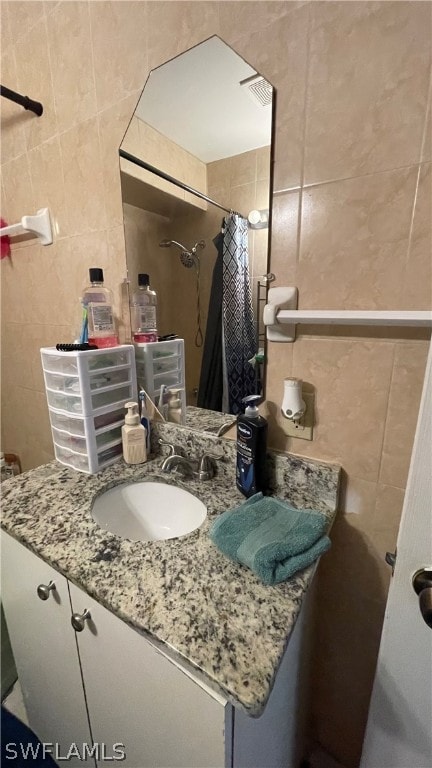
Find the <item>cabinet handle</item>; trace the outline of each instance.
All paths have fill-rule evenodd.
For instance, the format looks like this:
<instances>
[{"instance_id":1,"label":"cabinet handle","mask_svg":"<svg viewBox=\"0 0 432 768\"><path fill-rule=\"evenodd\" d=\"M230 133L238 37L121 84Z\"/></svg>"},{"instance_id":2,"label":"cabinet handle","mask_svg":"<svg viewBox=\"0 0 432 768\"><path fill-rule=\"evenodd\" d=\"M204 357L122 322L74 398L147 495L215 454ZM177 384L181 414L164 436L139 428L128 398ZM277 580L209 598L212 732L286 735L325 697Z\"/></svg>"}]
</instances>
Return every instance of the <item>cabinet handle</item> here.
<instances>
[{"instance_id":1,"label":"cabinet handle","mask_svg":"<svg viewBox=\"0 0 432 768\"><path fill-rule=\"evenodd\" d=\"M85 620L91 620L91 615L89 610L86 608L82 614L76 613L72 614L71 618L71 622L72 626L75 631L80 632L84 630L85 626Z\"/></svg>"},{"instance_id":2,"label":"cabinet handle","mask_svg":"<svg viewBox=\"0 0 432 768\"><path fill-rule=\"evenodd\" d=\"M40 599L44 601L45 601L49 598L50 592L55 590L57 588L56 587L55 583L51 580L48 585L42 584L38 585L37 590L37 594Z\"/></svg>"}]
</instances>

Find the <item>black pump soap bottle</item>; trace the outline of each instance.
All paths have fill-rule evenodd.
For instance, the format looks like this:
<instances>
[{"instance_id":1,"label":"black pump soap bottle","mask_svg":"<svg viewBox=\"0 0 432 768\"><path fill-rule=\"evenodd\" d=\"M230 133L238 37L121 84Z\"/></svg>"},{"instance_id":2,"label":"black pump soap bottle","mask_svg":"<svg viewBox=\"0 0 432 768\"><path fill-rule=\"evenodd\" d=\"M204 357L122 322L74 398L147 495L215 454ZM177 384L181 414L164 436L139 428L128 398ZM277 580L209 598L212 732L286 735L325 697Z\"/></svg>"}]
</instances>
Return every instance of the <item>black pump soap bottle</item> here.
<instances>
[{"instance_id":1,"label":"black pump soap bottle","mask_svg":"<svg viewBox=\"0 0 432 768\"><path fill-rule=\"evenodd\" d=\"M237 449L236 482L238 488L245 496L249 497L260 491L266 491L266 461L267 431L268 427L267 420L259 414L257 405L262 398L258 395L250 395L241 401L246 404L245 414L237 416Z\"/></svg>"}]
</instances>

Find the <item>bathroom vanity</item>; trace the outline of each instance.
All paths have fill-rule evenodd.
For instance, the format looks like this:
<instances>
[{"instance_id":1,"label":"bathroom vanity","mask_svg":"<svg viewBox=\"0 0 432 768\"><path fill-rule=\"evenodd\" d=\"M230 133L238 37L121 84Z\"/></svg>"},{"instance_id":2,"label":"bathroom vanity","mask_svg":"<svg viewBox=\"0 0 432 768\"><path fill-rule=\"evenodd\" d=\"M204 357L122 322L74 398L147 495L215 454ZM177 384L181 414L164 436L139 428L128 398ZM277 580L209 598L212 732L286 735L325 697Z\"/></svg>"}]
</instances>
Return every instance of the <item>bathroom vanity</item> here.
<instances>
[{"instance_id":1,"label":"bathroom vanity","mask_svg":"<svg viewBox=\"0 0 432 768\"><path fill-rule=\"evenodd\" d=\"M128 467L121 461L97 475L86 476L52 462L4 484L2 588L6 616L30 723L42 741L60 743L59 754L64 756L72 745L96 744L100 746L86 762L75 757L67 765L102 765L125 752L122 764L130 768L233 766L296 766L302 744L300 650L307 603L304 599L315 568L306 569L287 582L274 587L264 586L250 571L226 559L210 542L206 532L215 516L244 500L234 486L234 444L169 425L160 425L154 435L182 444L189 455L197 455L204 446L223 452L227 461L218 463L218 477L204 483L160 474L160 456L140 467ZM205 503L209 513L203 525L187 536L163 541L133 542L103 531L91 517L93 498L109 488L130 480L168 481L186 488ZM297 506L317 508L328 516L329 526L335 514L339 468L277 453L271 457L273 490Z\"/></svg>"}]
</instances>

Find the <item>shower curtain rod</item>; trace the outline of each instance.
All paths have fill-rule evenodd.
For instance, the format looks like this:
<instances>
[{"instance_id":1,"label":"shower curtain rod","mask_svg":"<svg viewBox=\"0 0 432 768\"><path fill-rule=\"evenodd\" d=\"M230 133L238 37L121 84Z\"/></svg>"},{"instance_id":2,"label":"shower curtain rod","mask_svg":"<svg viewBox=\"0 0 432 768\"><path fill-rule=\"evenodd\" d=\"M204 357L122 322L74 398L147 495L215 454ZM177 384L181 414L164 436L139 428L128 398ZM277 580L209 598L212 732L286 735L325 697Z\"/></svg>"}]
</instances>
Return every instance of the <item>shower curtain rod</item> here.
<instances>
[{"instance_id":1,"label":"shower curtain rod","mask_svg":"<svg viewBox=\"0 0 432 768\"><path fill-rule=\"evenodd\" d=\"M2 85L0 87L0 95L18 104L23 107L27 110L34 112L37 116L41 116L43 113L43 105L39 102L35 101L31 99L27 96L23 96L8 88Z\"/></svg>"},{"instance_id":2,"label":"shower curtain rod","mask_svg":"<svg viewBox=\"0 0 432 768\"><path fill-rule=\"evenodd\" d=\"M119 153L121 158L128 160L148 171L167 181L172 183L183 190L195 195L209 203L226 212L238 215L242 218L247 219L247 218L238 212L227 208L216 202L206 195L173 177L148 163L121 149L120 148Z\"/></svg>"}]
</instances>

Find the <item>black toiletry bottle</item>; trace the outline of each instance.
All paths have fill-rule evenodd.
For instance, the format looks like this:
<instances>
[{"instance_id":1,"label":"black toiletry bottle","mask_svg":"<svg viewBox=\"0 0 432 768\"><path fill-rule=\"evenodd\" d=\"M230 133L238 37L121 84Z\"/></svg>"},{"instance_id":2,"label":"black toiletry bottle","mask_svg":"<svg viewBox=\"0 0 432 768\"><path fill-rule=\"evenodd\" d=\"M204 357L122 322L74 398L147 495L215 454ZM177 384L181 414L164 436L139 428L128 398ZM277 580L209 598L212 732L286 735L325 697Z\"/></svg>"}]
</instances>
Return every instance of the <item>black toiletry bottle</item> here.
<instances>
[{"instance_id":1,"label":"black toiletry bottle","mask_svg":"<svg viewBox=\"0 0 432 768\"><path fill-rule=\"evenodd\" d=\"M249 497L260 491L265 492L266 488L266 454L268 425L266 419L259 414L257 404L262 398L258 395L251 395L242 400L247 406L244 413L237 417L237 449L236 482L238 488L245 496Z\"/></svg>"}]
</instances>

